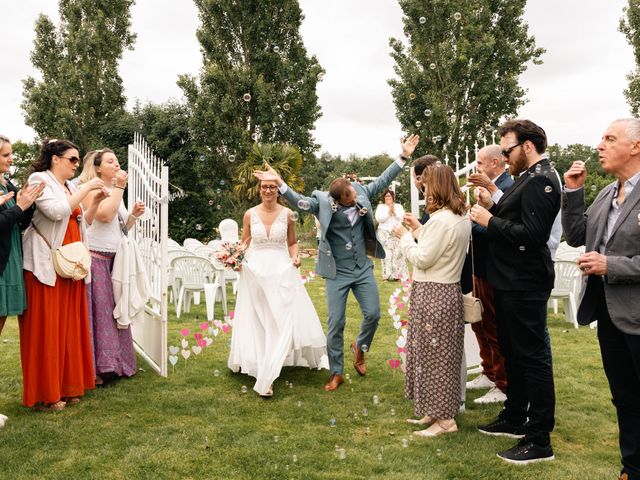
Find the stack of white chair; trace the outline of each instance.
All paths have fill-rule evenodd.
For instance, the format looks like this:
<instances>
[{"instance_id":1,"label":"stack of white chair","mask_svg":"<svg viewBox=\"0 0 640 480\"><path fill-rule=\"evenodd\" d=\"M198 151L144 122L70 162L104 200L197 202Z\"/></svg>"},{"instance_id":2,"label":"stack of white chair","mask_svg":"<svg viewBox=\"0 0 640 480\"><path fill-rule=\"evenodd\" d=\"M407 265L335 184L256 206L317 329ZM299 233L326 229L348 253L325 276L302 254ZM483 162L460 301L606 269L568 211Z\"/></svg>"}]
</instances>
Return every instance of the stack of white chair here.
<instances>
[{"instance_id":1,"label":"stack of white chair","mask_svg":"<svg viewBox=\"0 0 640 480\"><path fill-rule=\"evenodd\" d=\"M213 265L208 259L194 255L188 256L180 256L173 259L170 264L178 291L177 295L176 312L177 317L180 318L183 307L185 312L189 312L191 303L192 296L196 293L205 292L205 284L211 284L220 289L220 282L215 280L218 276Z\"/></svg>"},{"instance_id":2,"label":"stack of white chair","mask_svg":"<svg viewBox=\"0 0 640 480\"><path fill-rule=\"evenodd\" d=\"M577 300L580 292L582 277L581 272L576 262L563 260L556 260L554 263L555 277L554 287L550 296L550 300L554 300L563 299L565 320L573 324L575 328L578 328L577 315ZM556 315L557 313L557 301L554 307Z\"/></svg>"},{"instance_id":3,"label":"stack of white chair","mask_svg":"<svg viewBox=\"0 0 640 480\"><path fill-rule=\"evenodd\" d=\"M184 248L192 252L194 252L197 247L203 246L202 242L196 239L192 238L188 238L184 240L183 244Z\"/></svg>"}]
</instances>

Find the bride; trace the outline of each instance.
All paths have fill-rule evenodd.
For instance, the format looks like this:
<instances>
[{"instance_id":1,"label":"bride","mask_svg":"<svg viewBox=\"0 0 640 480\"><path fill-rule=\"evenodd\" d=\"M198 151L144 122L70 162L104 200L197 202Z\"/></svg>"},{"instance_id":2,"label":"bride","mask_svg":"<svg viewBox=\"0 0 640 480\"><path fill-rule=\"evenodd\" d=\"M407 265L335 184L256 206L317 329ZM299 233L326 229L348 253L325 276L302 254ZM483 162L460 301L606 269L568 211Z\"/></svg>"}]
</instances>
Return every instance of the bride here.
<instances>
[{"instance_id":1,"label":"bride","mask_svg":"<svg viewBox=\"0 0 640 480\"><path fill-rule=\"evenodd\" d=\"M242 240L248 247L240 274L228 366L232 371L245 373L257 379L253 389L262 396L273 396L272 384L279 375L283 366L302 366L312 368L329 368L326 353L326 339L314 307L307 293L297 268L300 264L294 221L291 210L277 203L278 189L275 181L261 181L259 187L261 203L245 212L243 219Z\"/></svg>"}]
</instances>

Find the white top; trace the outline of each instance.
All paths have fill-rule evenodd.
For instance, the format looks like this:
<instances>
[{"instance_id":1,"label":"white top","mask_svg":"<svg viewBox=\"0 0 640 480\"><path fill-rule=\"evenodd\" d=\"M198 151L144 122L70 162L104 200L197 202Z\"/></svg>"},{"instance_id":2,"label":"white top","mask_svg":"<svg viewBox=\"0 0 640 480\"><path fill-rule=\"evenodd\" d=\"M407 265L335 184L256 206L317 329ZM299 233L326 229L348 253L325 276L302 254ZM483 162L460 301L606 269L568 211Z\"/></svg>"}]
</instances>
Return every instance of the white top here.
<instances>
[{"instance_id":1,"label":"white top","mask_svg":"<svg viewBox=\"0 0 640 480\"><path fill-rule=\"evenodd\" d=\"M413 281L447 283L455 283L460 281L463 265L470 239L471 229L471 222L468 215L461 216L453 213L449 208L443 208L432 213L428 222L412 232L407 232L400 240L400 246L407 261L413 264ZM417 245L414 239L414 235L417 240Z\"/></svg>"},{"instance_id":2,"label":"white top","mask_svg":"<svg viewBox=\"0 0 640 480\"><path fill-rule=\"evenodd\" d=\"M62 244L68 224L71 212L64 186L60 184L51 172L48 170L43 172L34 172L28 179L28 184L37 184L43 181L47 184L42 194L35 202L36 207L32 221L41 233L50 243L53 249L59 248ZM24 269L32 272L41 283L51 286L55 286L57 276L52 263L51 251L43 239L30 225L25 232L23 237ZM86 243L86 235L84 219L80 223L82 240ZM68 180L66 185L73 194L77 190ZM91 282L90 273L85 278L86 283Z\"/></svg>"},{"instance_id":3,"label":"white top","mask_svg":"<svg viewBox=\"0 0 640 480\"><path fill-rule=\"evenodd\" d=\"M102 222L94 218L93 222L87 229L87 242L90 250L100 252L116 253L123 234L120 224L119 214L126 224L128 217L128 213L122 201L117 212L119 213L109 222Z\"/></svg>"},{"instance_id":4,"label":"white top","mask_svg":"<svg viewBox=\"0 0 640 480\"><path fill-rule=\"evenodd\" d=\"M391 215L389 206L384 203L377 205L375 213L375 219L379 224L378 228L382 230L391 231L396 226L401 224L405 212L401 204L397 203L394 204L394 214Z\"/></svg>"}]
</instances>

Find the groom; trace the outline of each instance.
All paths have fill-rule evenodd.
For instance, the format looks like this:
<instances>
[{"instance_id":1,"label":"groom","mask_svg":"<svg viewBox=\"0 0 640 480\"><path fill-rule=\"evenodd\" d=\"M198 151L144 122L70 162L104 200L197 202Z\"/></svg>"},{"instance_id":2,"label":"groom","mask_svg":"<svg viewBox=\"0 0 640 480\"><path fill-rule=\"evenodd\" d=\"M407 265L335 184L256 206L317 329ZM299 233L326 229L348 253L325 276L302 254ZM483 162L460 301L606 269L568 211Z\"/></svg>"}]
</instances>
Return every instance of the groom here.
<instances>
[{"instance_id":1,"label":"groom","mask_svg":"<svg viewBox=\"0 0 640 480\"><path fill-rule=\"evenodd\" d=\"M419 140L419 136L413 135L401 142L402 152L399 159L394 162L373 182L364 186L343 178L336 179L331 184L328 192L314 191L310 197L303 196L291 189L270 166L265 172L255 172L256 177L262 180L274 180L278 184L280 192L289 204L303 211L313 213L319 221L321 235L318 248L317 271L326 281L326 294L329 316L328 320L327 345L331 376L324 388L327 392L335 390L344 382L343 376L344 364L343 340L347 297L351 289L360 306L363 316L358 338L350 344L354 355L354 367L359 375L364 376L366 371L364 353L370 348L380 317L380 303L378 289L373 270L373 262L367 257L384 258L384 251L376 236L371 199L376 199L401 171L413 152Z\"/></svg>"}]
</instances>

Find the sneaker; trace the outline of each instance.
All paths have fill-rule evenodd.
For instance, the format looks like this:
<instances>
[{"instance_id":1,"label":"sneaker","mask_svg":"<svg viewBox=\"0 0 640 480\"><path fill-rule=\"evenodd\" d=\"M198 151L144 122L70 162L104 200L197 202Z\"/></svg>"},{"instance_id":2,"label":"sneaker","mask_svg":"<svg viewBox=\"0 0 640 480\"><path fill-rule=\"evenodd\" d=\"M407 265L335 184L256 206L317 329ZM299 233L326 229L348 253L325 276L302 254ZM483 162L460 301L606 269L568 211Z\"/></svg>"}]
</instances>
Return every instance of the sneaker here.
<instances>
[{"instance_id":1,"label":"sneaker","mask_svg":"<svg viewBox=\"0 0 640 480\"><path fill-rule=\"evenodd\" d=\"M509 463L521 465L524 465L537 462L554 460L555 458L551 445L541 446L529 441L520 441L517 445L507 450L497 453L498 457Z\"/></svg>"},{"instance_id":2,"label":"sneaker","mask_svg":"<svg viewBox=\"0 0 640 480\"><path fill-rule=\"evenodd\" d=\"M478 426L478 430L482 433L494 436L505 436L513 438L521 438L525 436L524 425L514 425L499 416L496 419L488 424Z\"/></svg>"},{"instance_id":3,"label":"sneaker","mask_svg":"<svg viewBox=\"0 0 640 480\"><path fill-rule=\"evenodd\" d=\"M491 388L495 386L495 383L486 376L484 374L480 374L472 380L466 383L466 388L471 390L478 389Z\"/></svg>"},{"instance_id":4,"label":"sneaker","mask_svg":"<svg viewBox=\"0 0 640 480\"><path fill-rule=\"evenodd\" d=\"M493 387L484 395L474 400L474 403L479 404L488 404L493 403L504 402L507 398L506 394L502 392L499 388Z\"/></svg>"}]
</instances>

